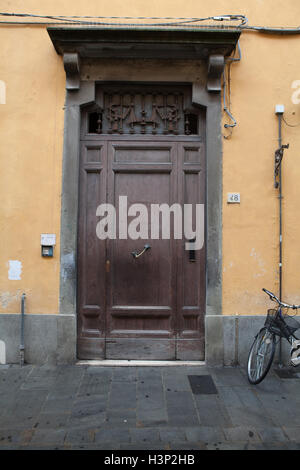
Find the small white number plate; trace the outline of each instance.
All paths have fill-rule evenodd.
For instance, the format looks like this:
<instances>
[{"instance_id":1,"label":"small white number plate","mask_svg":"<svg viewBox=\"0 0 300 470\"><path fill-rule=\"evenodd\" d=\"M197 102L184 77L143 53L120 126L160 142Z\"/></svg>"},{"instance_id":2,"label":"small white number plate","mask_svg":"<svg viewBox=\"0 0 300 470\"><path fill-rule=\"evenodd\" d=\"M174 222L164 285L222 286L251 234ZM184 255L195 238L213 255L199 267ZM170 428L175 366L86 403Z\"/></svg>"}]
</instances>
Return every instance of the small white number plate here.
<instances>
[{"instance_id":1,"label":"small white number plate","mask_svg":"<svg viewBox=\"0 0 300 470\"><path fill-rule=\"evenodd\" d=\"M228 193L227 196L227 202L230 203L240 203L240 193Z\"/></svg>"}]
</instances>

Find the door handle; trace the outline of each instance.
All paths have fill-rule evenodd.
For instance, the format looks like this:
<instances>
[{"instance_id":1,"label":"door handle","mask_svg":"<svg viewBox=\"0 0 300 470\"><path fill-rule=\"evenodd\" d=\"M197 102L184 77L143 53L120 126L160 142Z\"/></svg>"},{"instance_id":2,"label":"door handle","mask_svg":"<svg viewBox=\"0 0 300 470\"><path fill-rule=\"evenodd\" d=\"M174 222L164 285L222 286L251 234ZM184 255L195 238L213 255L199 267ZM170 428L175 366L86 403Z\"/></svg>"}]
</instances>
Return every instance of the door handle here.
<instances>
[{"instance_id":1,"label":"door handle","mask_svg":"<svg viewBox=\"0 0 300 470\"><path fill-rule=\"evenodd\" d=\"M151 248L151 246L147 244L146 244L143 249L143 250L138 253L139 252L135 251L131 252L131 253L134 258L138 258L139 257L144 253Z\"/></svg>"}]
</instances>

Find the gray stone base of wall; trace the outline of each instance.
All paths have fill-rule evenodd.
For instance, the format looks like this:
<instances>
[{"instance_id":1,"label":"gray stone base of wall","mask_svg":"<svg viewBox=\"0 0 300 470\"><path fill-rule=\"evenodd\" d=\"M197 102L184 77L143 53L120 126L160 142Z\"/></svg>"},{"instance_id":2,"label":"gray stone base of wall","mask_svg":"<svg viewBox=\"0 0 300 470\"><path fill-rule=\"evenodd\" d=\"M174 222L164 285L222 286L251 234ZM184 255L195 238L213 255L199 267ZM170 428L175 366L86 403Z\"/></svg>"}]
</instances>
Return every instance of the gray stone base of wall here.
<instances>
[{"instance_id":1,"label":"gray stone base of wall","mask_svg":"<svg viewBox=\"0 0 300 470\"><path fill-rule=\"evenodd\" d=\"M205 351L206 357L205 359L207 364L213 366L219 366L223 365L227 366L242 365L246 365L250 348L254 340L255 335L264 325L265 319L265 315L238 315L234 316L216 315L207 315L205 321L205 328L206 344ZM279 354L280 348L277 343L274 363L279 362L284 365L288 365L290 358L290 345L285 339L281 339L281 359Z\"/></svg>"},{"instance_id":2,"label":"gray stone base of wall","mask_svg":"<svg viewBox=\"0 0 300 470\"><path fill-rule=\"evenodd\" d=\"M25 363L38 365L47 364L71 364L76 362L76 315L69 315L25 314L24 340L25 348ZM265 316L239 316L207 315L205 322L205 362L210 366L223 366L246 365L249 351L255 335L264 325ZM12 364L20 362L20 338L21 318L20 314L0 314L0 363ZM286 340L282 340L282 346L281 363L287 365L289 362L290 347ZM279 345L277 345L275 362L279 362Z\"/></svg>"},{"instance_id":3,"label":"gray stone base of wall","mask_svg":"<svg viewBox=\"0 0 300 470\"><path fill-rule=\"evenodd\" d=\"M54 314L50 315L46 314L26 314L24 321L24 343L25 349L24 354L25 362L29 364L43 365L44 364L62 364L75 363L76 359L76 316L72 315ZM0 359L0 363L5 361L6 364L20 363L20 342L21 320L20 314L0 314L0 341L2 341L2 353Z\"/></svg>"}]
</instances>

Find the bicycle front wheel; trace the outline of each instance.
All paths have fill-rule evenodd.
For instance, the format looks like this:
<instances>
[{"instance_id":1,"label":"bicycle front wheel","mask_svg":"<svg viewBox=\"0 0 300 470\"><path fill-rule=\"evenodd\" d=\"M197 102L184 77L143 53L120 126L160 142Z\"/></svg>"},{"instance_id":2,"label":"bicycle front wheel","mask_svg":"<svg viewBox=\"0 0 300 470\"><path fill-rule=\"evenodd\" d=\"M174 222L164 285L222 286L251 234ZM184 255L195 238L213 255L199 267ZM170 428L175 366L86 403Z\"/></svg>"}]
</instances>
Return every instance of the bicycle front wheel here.
<instances>
[{"instance_id":1,"label":"bicycle front wheel","mask_svg":"<svg viewBox=\"0 0 300 470\"><path fill-rule=\"evenodd\" d=\"M269 332L267 328L262 328L256 336L250 350L248 359L247 370L248 379L251 384L257 384L261 382L266 376L270 368L273 361L276 346L274 333Z\"/></svg>"}]
</instances>

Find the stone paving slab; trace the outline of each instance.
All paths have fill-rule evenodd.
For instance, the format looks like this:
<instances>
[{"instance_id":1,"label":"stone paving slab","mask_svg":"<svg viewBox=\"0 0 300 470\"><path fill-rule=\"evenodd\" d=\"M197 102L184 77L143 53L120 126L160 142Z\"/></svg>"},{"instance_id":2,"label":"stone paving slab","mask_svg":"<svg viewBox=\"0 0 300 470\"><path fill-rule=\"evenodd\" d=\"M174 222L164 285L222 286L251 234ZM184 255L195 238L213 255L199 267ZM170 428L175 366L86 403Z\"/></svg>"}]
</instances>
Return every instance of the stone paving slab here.
<instances>
[{"instance_id":1,"label":"stone paving slab","mask_svg":"<svg viewBox=\"0 0 300 470\"><path fill-rule=\"evenodd\" d=\"M48 449L71 450L274 450L300 450L300 375L293 378L281 378L272 370L261 384L254 386L249 384L245 370L238 367L210 368L206 366L154 367L105 367L82 365L49 367L8 365L0 366L0 450L33 450ZM189 375L210 375L217 389L217 394L193 394L188 378Z\"/></svg>"}]
</instances>

